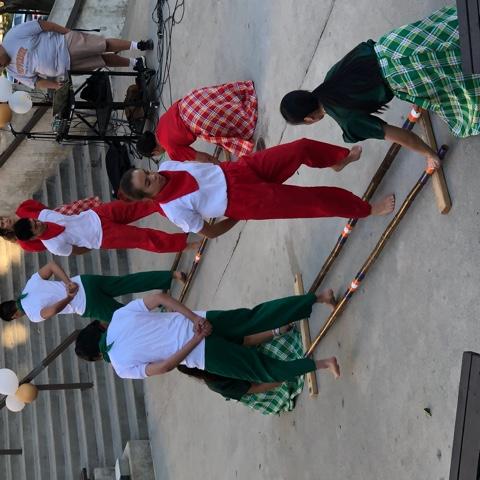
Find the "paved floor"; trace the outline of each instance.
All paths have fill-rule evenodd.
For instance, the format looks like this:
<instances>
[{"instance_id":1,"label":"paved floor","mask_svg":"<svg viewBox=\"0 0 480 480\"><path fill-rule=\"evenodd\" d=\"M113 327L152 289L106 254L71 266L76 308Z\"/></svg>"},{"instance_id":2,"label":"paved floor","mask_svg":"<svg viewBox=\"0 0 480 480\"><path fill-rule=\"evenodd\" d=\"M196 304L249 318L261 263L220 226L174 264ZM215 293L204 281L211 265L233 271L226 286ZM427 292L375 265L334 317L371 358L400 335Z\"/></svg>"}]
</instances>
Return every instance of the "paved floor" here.
<instances>
[{"instance_id":1,"label":"paved floor","mask_svg":"<svg viewBox=\"0 0 480 480\"><path fill-rule=\"evenodd\" d=\"M303 393L294 412L277 418L265 417L233 402L227 402L201 385L176 373L147 381L147 398L151 436L158 479L363 479L444 479L448 477L461 357L463 350L480 350L478 290L480 227L478 137L456 142L437 119L433 119L438 139L451 147L445 169L455 207L448 216L438 215L431 186L422 192L343 316L321 345L316 356L337 355L344 373L338 382L320 375L320 396L313 401ZM237 79L253 78L260 100L259 131L271 145L306 136L342 144L339 129L328 119L313 127L286 127L277 109L281 96L292 88L317 86L332 63L363 39L375 38L392 28L416 20L447 3L440 0L415 1L373 0L186 0L185 17L174 29L172 72L173 97L178 98L191 88ZM312 281L345 222L335 219L242 223L226 235L210 243L187 305L200 308L224 308L246 305L292 293L294 272L302 272L307 286ZM361 195L388 147L383 141L365 141L363 160L340 174L302 169L294 183L342 185ZM374 218L360 223L348 247L325 283L341 293L375 244L389 220ZM422 171L424 159L402 151L377 194L395 191L400 203ZM156 31L150 17L155 1L143 0L131 2L125 36L139 36ZM137 270L169 266L171 258L137 253L131 257ZM400 126L410 106L396 101L384 116L391 122ZM320 327L328 311L318 306L310 320L314 332ZM431 408L432 417L425 416L424 407Z\"/></svg>"}]
</instances>

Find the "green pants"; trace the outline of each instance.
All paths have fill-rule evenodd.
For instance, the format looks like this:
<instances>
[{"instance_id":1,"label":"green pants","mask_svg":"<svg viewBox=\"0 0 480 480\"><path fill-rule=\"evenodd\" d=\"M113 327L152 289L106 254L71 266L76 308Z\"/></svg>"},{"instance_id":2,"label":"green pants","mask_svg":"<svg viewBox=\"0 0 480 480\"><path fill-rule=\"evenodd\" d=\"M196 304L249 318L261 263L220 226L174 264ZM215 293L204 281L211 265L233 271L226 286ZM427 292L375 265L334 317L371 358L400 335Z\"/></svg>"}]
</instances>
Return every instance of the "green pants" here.
<instances>
[{"instance_id":1,"label":"green pants","mask_svg":"<svg viewBox=\"0 0 480 480\"><path fill-rule=\"evenodd\" d=\"M86 295L86 308L83 317L88 317L97 319L104 322L110 322L115 311L125 305L115 300L115 297L121 296L127 294L143 292L155 289L169 289L172 281L172 271L150 271L121 276L81 275L81 279Z\"/></svg>"},{"instance_id":2,"label":"green pants","mask_svg":"<svg viewBox=\"0 0 480 480\"><path fill-rule=\"evenodd\" d=\"M309 316L317 297L313 294L294 296L263 303L252 309L240 309L228 311L207 311L207 318L212 324L213 332L205 341L205 370L225 377L257 383L282 382L287 381L316 369L315 363L312 359L304 358L291 361L285 361L272 358L260 352L255 348L246 347L242 345L243 337L280 327Z\"/></svg>"}]
</instances>

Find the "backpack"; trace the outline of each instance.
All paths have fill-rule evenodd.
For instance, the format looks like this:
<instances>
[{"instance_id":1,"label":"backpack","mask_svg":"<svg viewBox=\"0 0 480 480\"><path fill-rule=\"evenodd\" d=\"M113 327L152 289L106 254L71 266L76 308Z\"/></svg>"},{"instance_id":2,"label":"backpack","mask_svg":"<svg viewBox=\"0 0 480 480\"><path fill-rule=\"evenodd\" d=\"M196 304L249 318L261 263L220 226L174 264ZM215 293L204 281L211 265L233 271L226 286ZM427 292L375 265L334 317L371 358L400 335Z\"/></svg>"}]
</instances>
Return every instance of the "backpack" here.
<instances>
[{"instance_id":1,"label":"backpack","mask_svg":"<svg viewBox=\"0 0 480 480\"><path fill-rule=\"evenodd\" d=\"M130 154L128 148L123 144L118 141L114 141L107 151L105 159L107 174L112 188L111 193L114 198L119 199L119 191L120 181L124 173L133 167L130 158Z\"/></svg>"}]
</instances>

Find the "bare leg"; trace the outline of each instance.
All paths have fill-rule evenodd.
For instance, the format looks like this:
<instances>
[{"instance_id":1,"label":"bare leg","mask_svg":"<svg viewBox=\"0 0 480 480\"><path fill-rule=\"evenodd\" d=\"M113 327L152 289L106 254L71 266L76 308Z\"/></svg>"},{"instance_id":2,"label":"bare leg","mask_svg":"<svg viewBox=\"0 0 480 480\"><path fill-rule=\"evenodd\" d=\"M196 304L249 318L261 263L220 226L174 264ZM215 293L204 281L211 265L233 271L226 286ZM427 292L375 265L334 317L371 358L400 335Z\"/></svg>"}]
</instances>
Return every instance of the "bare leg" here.
<instances>
[{"instance_id":1,"label":"bare leg","mask_svg":"<svg viewBox=\"0 0 480 480\"><path fill-rule=\"evenodd\" d=\"M102 56L107 66L112 67L129 67L130 65L130 59L114 54L109 53L107 54L102 54Z\"/></svg>"},{"instance_id":2,"label":"bare leg","mask_svg":"<svg viewBox=\"0 0 480 480\"><path fill-rule=\"evenodd\" d=\"M391 194L378 201L371 204L371 215L378 216L388 215L388 214L392 213L395 208L395 195Z\"/></svg>"},{"instance_id":3,"label":"bare leg","mask_svg":"<svg viewBox=\"0 0 480 480\"><path fill-rule=\"evenodd\" d=\"M334 295L334 293L332 289L328 289L321 292L317 295L317 303L323 303L330 307L332 310L336 307L337 303L337 301Z\"/></svg>"},{"instance_id":4,"label":"bare leg","mask_svg":"<svg viewBox=\"0 0 480 480\"><path fill-rule=\"evenodd\" d=\"M264 383L258 384L252 383L251 386L247 392L248 394L261 393L268 391L269 391L276 388L282 384L282 382L276 382L274 383Z\"/></svg>"},{"instance_id":5,"label":"bare leg","mask_svg":"<svg viewBox=\"0 0 480 480\"><path fill-rule=\"evenodd\" d=\"M360 159L362 152L362 147L360 146L354 146L350 151L350 152L345 159L341 162L332 166L331 168L336 171L338 172L342 170L349 164L356 161Z\"/></svg>"},{"instance_id":6,"label":"bare leg","mask_svg":"<svg viewBox=\"0 0 480 480\"><path fill-rule=\"evenodd\" d=\"M274 336L272 331L266 331L255 334L249 335L244 337L243 345L248 346L255 346L270 341ZM283 334L287 332L292 329L293 324L291 324L280 327L280 334Z\"/></svg>"},{"instance_id":7,"label":"bare leg","mask_svg":"<svg viewBox=\"0 0 480 480\"><path fill-rule=\"evenodd\" d=\"M337 360L336 357L331 357L327 359L316 360L315 362L318 370L319 369L326 369L330 371L334 377L336 379L340 377L340 368Z\"/></svg>"},{"instance_id":8,"label":"bare leg","mask_svg":"<svg viewBox=\"0 0 480 480\"><path fill-rule=\"evenodd\" d=\"M107 52L117 52L122 51L129 50L132 42L128 40L116 39L112 38L108 38L107 40L106 38L106 44Z\"/></svg>"}]
</instances>

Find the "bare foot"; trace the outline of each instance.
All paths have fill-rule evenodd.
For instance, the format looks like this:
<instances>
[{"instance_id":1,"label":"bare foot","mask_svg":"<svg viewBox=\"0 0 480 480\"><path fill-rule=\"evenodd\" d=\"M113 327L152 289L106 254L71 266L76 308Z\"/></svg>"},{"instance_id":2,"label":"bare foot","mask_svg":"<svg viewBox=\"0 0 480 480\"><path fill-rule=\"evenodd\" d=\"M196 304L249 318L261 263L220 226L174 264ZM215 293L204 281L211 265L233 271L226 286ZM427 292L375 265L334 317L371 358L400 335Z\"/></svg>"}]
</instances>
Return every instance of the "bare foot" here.
<instances>
[{"instance_id":1,"label":"bare foot","mask_svg":"<svg viewBox=\"0 0 480 480\"><path fill-rule=\"evenodd\" d=\"M327 369L331 372L335 379L338 379L340 376L340 368L336 357L334 356L327 359L320 360L316 361L317 367L319 369Z\"/></svg>"},{"instance_id":2,"label":"bare foot","mask_svg":"<svg viewBox=\"0 0 480 480\"><path fill-rule=\"evenodd\" d=\"M179 271L174 271L172 275L175 280L177 280L182 283L185 284L187 279L187 275L185 272Z\"/></svg>"},{"instance_id":3,"label":"bare foot","mask_svg":"<svg viewBox=\"0 0 480 480\"><path fill-rule=\"evenodd\" d=\"M328 289L321 292L317 295L317 302L319 303L323 303L332 308L332 310L336 308L337 302L334 293L332 289Z\"/></svg>"},{"instance_id":4,"label":"bare foot","mask_svg":"<svg viewBox=\"0 0 480 480\"><path fill-rule=\"evenodd\" d=\"M200 247L201 243L201 241L197 241L193 242L189 242L184 250L185 251L196 250Z\"/></svg>"},{"instance_id":5,"label":"bare foot","mask_svg":"<svg viewBox=\"0 0 480 480\"><path fill-rule=\"evenodd\" d=\"M331 167L337 172L343 170L347 165L356 161L359 160L362 154L362 147L358 145L353 147L352 148L346 158L340 163Z\"/></svg>"},{"instance_id":6,"label":"bare foot","mask_svg":"<svg viewBox=\"0 0 480 480\"><path fill-rule=\"evenodd\" d=\"M388 214L392 213L395 208L395 194L391 194L378 201L371 204L371 215L378 216L388 215Z\"/></svg>"}]
</instances>

